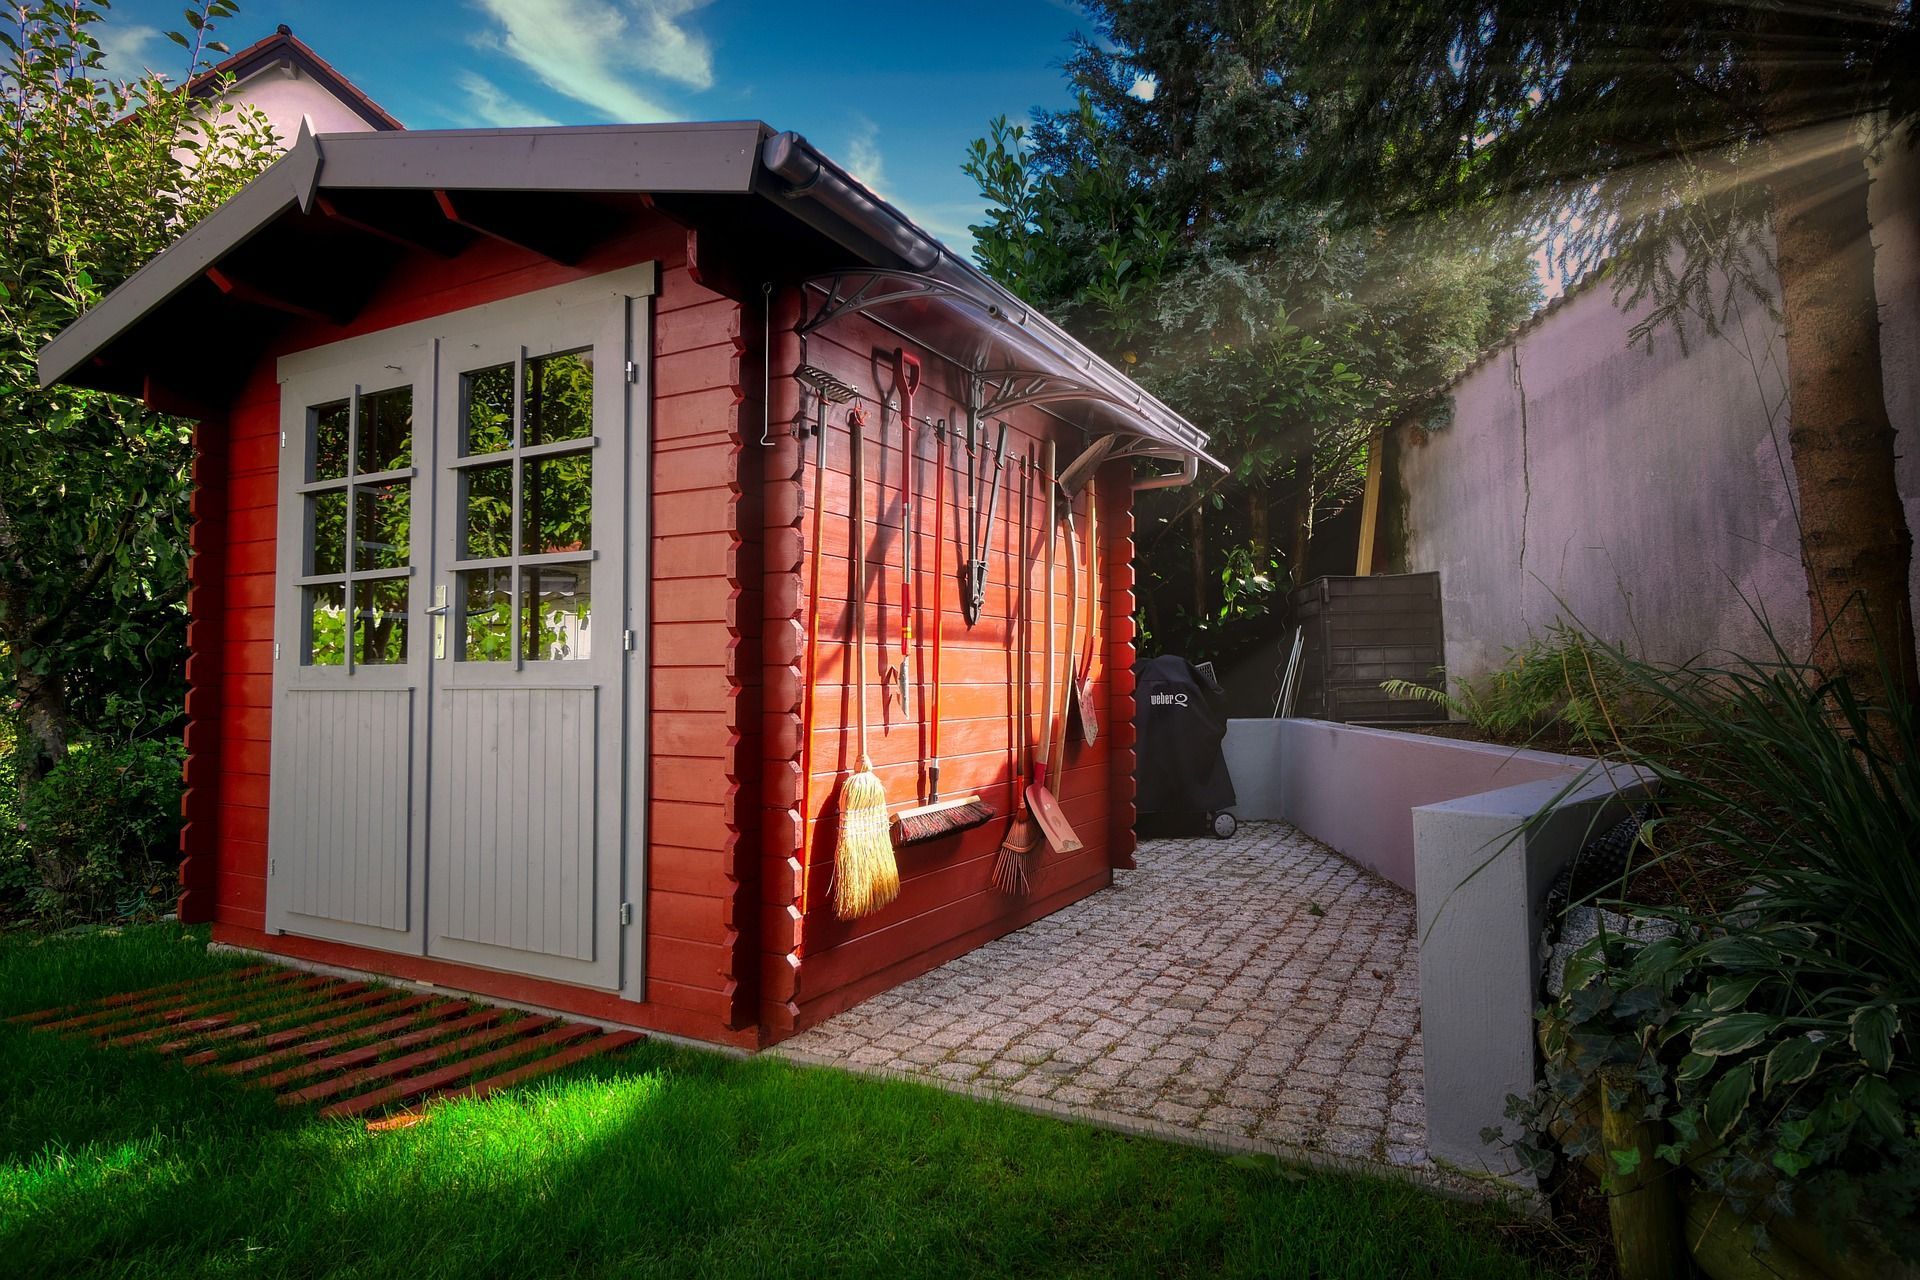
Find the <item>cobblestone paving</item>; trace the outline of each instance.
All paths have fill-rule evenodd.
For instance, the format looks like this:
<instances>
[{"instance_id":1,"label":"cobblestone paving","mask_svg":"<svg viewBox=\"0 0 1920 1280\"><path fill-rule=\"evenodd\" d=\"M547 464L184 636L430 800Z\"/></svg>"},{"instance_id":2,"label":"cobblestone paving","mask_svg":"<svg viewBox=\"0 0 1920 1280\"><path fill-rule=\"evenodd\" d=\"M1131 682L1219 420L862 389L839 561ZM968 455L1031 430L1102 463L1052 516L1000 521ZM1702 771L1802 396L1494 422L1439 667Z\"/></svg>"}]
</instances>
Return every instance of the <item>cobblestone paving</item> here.
<instances>
[{"instance_id":1,"label":"cobblestone paving","mask_svg":"<svg viewBox=\"0 0 1920 1280\"><path fill-rule=\"evenodd\" d=\"M1137 851L1138 870L1116 872L1114 886L864 1003L778 1046L777 1052L920 1075L1178 1128L1416 1169L1427 1167L1413 898L1284 824L1248 823L1229 841L1204 838L1145 841Z\"/></svg>"}]
</instances>

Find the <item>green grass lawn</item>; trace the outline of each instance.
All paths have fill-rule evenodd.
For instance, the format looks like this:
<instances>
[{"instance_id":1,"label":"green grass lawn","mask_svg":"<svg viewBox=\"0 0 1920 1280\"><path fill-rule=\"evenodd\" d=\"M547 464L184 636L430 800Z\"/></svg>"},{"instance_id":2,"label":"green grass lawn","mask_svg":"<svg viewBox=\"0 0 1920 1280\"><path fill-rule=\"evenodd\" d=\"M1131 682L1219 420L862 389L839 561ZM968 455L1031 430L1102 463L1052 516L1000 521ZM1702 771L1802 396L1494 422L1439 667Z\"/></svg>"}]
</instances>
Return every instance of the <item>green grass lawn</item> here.
<instances>
[{"instance_id":1,"label":"green grass lawn","mask_svg":"<svg viewBox=\"0 0 1920 1280\"><path fill-rule=\"evenodd\" d=\"M366 1276L1014 1275L1541 1276L1564 1274L1534 1250L1534 1233L1493 1211L1461 1206L1399 1184L1314 1175L1077 1126L923 1087L648 1044L485 1101L439 1104L420 1125L382 1133L276 1104L268 1094L137 1051L104 1049L0 1024L0 1270L11 1276L355 1275ZM207 954L203 931L157 926L61 938L0 940L0 1016L174 980L238 962Z\"/></svg>"}]
</instances>

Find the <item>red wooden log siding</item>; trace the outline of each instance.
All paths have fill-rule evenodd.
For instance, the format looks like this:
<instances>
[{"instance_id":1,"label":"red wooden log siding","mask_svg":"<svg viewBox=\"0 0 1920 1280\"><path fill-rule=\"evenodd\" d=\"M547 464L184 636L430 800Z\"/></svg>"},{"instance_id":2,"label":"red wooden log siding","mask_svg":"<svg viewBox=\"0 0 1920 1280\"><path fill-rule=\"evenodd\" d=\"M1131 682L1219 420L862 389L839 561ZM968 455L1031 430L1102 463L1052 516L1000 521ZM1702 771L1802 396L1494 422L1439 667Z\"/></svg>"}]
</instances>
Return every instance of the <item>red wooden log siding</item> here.
<instances>
[{"instance_id":1,"label":"red wooden log siding","mask_svg":"<svg viewBox=\"0 0 1920 1280\"><path fill-rule=\"evenodd\" d=\"M1070 742L1057 788L1086 848L1070 856L1044 853L1035 864L1030 894L1011 900L990 888L990 865L1007 825L1002 821L900 851L901 896L878 915L848 923L833 917L830 899L838 787L855 760L854 699L848 668L851 521L850 436L840 407L829 415L813 774L802 793L798 770L804 615L804 566L809 552L812 442L801 446L786 429L801 406L790 372L799 359L790 297L779 319L773 406L777 442L767 460L766 818L763 843L762 1022L770 1039L778 1039L1109 884L1113 865L1131 865L1131 501L1124 467L1105 467L1100 478L1104 613L1096 639L1095 690L1108 731L1093 748ZM917 439L915 579L922 612L915 630L914 672L923 679L929 669L935 585L944 599L943 797L979 792L1002 815L1009 813L1012 716L1009 620L1015 600L1018 469L1005 471L982 621L969 630L960 614L959 569L964 557L964 461L954 448L943 534L948 540L944 582L933 582L933 442ZM865 321L845 318L809 338L807 359L866 392L867 588L869 749L892 806L911 805L918 796L927 686L903 721L892 695L881 695L880 673L897 661L900 554L900 422L872 401L897 402L890 359L899 337ZM915 415L964 424L964 384L955 368L922 350L925 371ZM1082 441L1038 409L1008 414L1010 460L1056 433L1063 468ZM803 834L813 841L808 918L799 919L798 852ZM1068 603L1065 535L1060 540L1055 627L1064 642ZM1076 501L1078 529L1086 531L1085 494Z\"/></svg>"},{"instance_id":2,"label":"red wooden log siding","mask_svg":"<svg viewBox=\"0 0 1920 1280\"><path fill-rule=\"evenodd\" d=\"M902 898L876 917L844 924L831 916L832 809L852 751L852 697L839 644L847 623L851 500L844 412L831 416L819 707L813 779L802 802L797 773L802 604L811 456L786 430L797 407L793 293L778 300L771 448L760 447L758 297L732 298L701 284L681 228L648 214L631 233L571 268L489 240L451 259L405 258L349 328L310 326L289 333L249 375L224 416L197 429L181 918L212 921L216 940L749 1047L778 1039L1105 885L1132 855L1132 541L1125 468L1102 471L1103 607L1095 674L1104 732L1097 747L1070 745L1058 787L1087 848L1040 859L1029 896L1011 901L988 888L988 870L1004 821L902 853ZM654 306L647 891L642 918L648 977L645 1003L544 980L264 931L278 407L274 362L278 355L649 260L662 268ZM1006 644L1018 470L1005 472L984 620L970 632L958 616L958 543L948 543L944 794L981 793L1004 815L1009 804L1010 664ZM868 432L870 632L897 640L899 422L876 412ZM870 746L893 805L912 803L919 785L920 725L877 694L882 658L871 657ZM811 339L808 358L867 390L890 393L893 334L855 320ZM962 423L956 371L923 352L928 374L916 410ZM802 811L816 839L811 915L803 932L796 907ZM1031 409L1010 416L1010 457L1041 439L1053 420ZM922 606L931 608L931 501L918 516ZM918 635L920 672L929 657L930 613ZM1056 616L1064 633L1067 599L1063 568ZM947 537L961 529L958 503L949 503ZM1078 433L1061 433L1064 466Z\"/></svg>"}]
</instances>

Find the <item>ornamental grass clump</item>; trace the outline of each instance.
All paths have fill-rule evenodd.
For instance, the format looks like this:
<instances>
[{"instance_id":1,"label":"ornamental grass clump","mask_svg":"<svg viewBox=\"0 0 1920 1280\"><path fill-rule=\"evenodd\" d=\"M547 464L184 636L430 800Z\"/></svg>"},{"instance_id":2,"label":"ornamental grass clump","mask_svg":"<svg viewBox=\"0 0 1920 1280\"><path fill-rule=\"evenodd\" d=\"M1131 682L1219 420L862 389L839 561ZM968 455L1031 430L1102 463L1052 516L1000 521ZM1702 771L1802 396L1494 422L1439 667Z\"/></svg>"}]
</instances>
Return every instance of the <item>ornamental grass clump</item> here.
<instances>
[{"instance_id":1,"label":"ornamental grass clump","mask_svg":"<svg viewBox=\"0 0 1920 1280\"><path fill-rule=\"evenodd\" d=\"M1659 812L1643 826L1644 865L1591 898L1630 914L1663 918L1677 926L1675 936L1642 944L1605 931L1569 964L1565 995L1541 1012L1548 1063L1543 1084L1513 1111L1538 1136L1521 1149L1538 1170L1551 1167L1547 1133L1571 1156L1599 1150L1598 1136L1579 1104L1603 1069L1630 1070L1648 1097L1647 1116L1667 1129L1656 1157L1726 1199L1764 1241L1767 1220L1811 1211L1835 1241L1874 1235L1901 1258L1920 1258L1920 1065L1914 1028L1920 1001L1920 752L1914 707L1897 699L1875 699L1780 652L1772 661L1668 668L1609 651L1626 690L1655 710L1612 741L1608 759L1648 768L1659 780ZM1661 875L1694 889L1657 905L1630 891ZM1607 1153L1623 1175L1635 1156Z\"/></svg>"}]
</instances>

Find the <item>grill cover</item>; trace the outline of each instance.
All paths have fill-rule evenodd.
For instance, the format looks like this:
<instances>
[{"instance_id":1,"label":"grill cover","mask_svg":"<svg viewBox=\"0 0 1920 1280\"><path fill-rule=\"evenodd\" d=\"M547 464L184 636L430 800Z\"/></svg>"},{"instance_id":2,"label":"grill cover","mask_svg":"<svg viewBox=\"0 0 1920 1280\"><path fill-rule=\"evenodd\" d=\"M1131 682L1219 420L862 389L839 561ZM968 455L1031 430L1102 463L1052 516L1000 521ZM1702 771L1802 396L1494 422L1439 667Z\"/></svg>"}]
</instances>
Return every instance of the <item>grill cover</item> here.
<instances>
[{"instance_id":1,"label":"grill cover","mask_svg":"<svg viewBox=\"0 0 1920 1280\"><path fill-rule=\"evenodd\" d=\"M1221 747L1227 727L1222 695L1183 657L1168 655L1136 662L1137 789L1136 806L1140 813L1212 812L1232 807L1237 799Z\"/></svg>"}]
</instances>

